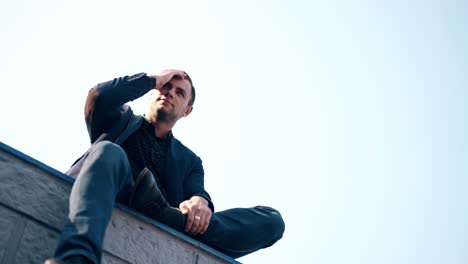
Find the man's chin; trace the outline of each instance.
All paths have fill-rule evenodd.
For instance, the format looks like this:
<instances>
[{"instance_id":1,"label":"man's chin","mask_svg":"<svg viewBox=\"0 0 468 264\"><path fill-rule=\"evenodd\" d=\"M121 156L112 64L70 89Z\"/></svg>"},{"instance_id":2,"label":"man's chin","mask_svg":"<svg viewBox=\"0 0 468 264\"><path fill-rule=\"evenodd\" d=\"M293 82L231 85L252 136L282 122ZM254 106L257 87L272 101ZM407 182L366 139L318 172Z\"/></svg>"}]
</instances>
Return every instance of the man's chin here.
<instances>
[{"instance_id":1,"label":"man's chin","mask_svg":"<svg viewBox=\"0 0 468 264\"><path fill-rule=\"evenodd\" d=\"M158 109L157 114L156 112L157 118L158 120L163 121L174 121L175 119L171 112L166 111L163 109Z\"/></svg>"}]
</instances>

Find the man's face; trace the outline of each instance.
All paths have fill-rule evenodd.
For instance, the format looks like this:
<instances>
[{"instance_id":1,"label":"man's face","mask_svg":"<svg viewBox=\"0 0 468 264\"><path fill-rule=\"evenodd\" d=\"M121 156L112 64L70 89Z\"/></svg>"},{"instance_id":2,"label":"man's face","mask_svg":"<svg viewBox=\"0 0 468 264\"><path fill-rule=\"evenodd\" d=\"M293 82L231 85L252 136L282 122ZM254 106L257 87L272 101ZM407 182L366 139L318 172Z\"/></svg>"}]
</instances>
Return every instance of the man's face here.
<instances>
[{"instance_id":1,"label":"man's face","mask_svg":"<svg viewBox=\"0 0 468 264\"><path fill-rule=\"evenodd\" d=\"M188 80L178 79L173 78L167 83L159 90L154 90L151 96L151 110L152 114L156 114L159 120L164 121L176 121L182 117L187 115L192 111L192 106L188 106L188 103L191 97L191 88L190 84Z\"/></svg>"}]
</instances>

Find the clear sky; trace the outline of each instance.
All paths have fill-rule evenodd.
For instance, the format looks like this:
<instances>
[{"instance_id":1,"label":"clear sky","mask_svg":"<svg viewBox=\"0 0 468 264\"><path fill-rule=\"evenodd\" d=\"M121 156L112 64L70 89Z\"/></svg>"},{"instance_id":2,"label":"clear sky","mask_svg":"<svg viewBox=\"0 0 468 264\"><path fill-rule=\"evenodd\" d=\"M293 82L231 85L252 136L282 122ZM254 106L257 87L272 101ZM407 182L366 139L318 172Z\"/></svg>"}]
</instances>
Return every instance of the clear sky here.
<instances>
[{"instance_id":1,"label":"clear sky","mask_svg":"<svg viewBox=\"0 0 468 264\"><path fill-rule=\"evenodd\" d=\"M409 263L468 263L468 102L468 2L460 0L420 1L325 1L59 1L3 0L0 5L1 141L63 172L89 147L83 116L83 104L89 88L112 78L141 72L154 73L165 68L182 68L192 76L198 93L194 111L176 125L173 133L204 160L206 187L212 196L217 211L240 206L269 205L281 211L286 223L285 237L273 247L240 259L246 263ZM131 103L137 113L145 113L147 97Z\"/></svg>"}]
</instances>

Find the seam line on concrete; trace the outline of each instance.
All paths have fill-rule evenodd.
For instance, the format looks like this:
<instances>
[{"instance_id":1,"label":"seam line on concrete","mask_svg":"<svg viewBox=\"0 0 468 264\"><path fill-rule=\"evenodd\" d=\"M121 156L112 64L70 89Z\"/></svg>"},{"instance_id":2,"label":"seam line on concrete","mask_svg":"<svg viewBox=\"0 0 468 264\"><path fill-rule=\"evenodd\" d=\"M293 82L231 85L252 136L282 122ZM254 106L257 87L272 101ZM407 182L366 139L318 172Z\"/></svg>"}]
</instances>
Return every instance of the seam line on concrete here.
<instances>
[{"instance_id":1,"label":"seam line on concrete","mask_svg":"<svg viewBox=\"0 0 468 264\"><path fill-rule=\"evenodd\" d=\"M111 256L113 258L117 259L121 262L125 264L131 264L131 262L120 257L105 250L103 250L103 256L106 255Z\"/></svg>"},{"instance_id":2,"label":"seam line on concrete","mask_svg":"<svg viewBox=\"0 0 468 264\"><path fill-rule=\"evenodd\" d=\"M59 233L61 232L61 230L47 223L35 218L34 217L23 212L6 204L0 201L0 205L18 214L22 217L32 221L47 228Z\"/></svg>"}]
</instances>

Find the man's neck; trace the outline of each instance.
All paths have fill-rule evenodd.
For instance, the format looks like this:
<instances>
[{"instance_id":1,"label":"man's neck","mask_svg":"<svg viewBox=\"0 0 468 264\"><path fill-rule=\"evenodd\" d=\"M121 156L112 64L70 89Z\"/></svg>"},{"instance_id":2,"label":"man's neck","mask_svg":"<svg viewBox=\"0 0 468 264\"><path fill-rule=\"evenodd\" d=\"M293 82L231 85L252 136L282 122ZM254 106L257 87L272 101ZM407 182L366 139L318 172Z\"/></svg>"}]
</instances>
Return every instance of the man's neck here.
<instances>
[{"instance_id":1,"label":"man's neck","mask_svg":"<svg viewBox=\"0 0 468 264\"><path fill-rule=\"evenodd\" d=\"M159 138L165 138L169 133L172 129L175 124L175 123L164 121L158 120L157 117L152 116L150 117L146 115L144 117L147 121L153 125L155 133L155 136Z\"/></svg>"}]
</instances>

